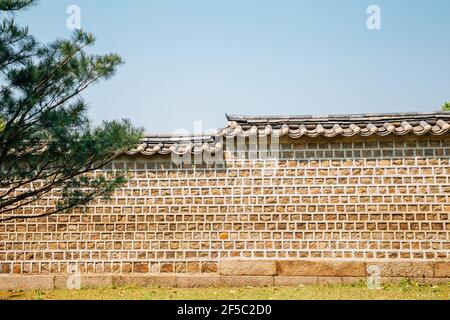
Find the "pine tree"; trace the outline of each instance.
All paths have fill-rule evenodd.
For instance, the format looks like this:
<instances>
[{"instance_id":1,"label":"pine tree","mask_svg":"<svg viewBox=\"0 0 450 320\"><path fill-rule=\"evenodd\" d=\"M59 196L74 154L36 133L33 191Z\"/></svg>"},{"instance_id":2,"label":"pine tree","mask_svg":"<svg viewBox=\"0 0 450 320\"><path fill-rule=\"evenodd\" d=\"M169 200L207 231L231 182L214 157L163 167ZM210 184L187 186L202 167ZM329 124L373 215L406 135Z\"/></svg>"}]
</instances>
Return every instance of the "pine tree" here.
<instances>
[{"instance_id":1,"label":"pine tree","mask_svg":"<svg viewBox=\"0 0 450 320\"><path fill-rule=\"evenodd\" d=\"M450 104L449 102L445 102L442 107L442 110L445 111L450 111Z\"/></svg>"},{"instance_id":2,"label":"pine tree","mask_svg":"<svg viewBox=\"0 0 450 320\"><path fill-rule=\"evenodd\" d=\"M70 40L57 40L49 44L39 44L29 32L28 28L17 25L15 15L35 4L36 0L0 0L0 11L2 18L0 36L0 222L18 219L38 218L69 211L75 207L84 206L97 197L107 197L125 182L125 173L92 174L138 143L143 131L133 127L128 120L105 122L100 126L94 127L87 116L87 107L80 94L91 85L101 80L109 79L123 61L117 54L99 55L90 55L85 50L96 42L92 35L81 31L75 32ZM44 212L38 214L28 215L23 211L24 206L32 205L50 193L58 194L57 201Z\"/></svg>"}]
</instances>

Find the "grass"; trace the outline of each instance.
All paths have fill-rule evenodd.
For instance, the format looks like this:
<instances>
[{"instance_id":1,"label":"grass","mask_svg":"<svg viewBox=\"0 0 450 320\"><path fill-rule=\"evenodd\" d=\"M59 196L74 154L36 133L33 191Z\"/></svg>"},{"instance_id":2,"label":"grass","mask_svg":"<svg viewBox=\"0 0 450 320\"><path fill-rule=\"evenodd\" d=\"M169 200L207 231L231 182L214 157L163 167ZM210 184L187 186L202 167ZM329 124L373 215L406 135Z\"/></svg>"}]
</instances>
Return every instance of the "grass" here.
<instances>
[{"instance_id":1,"label":"grass","mask_svg":"<svg viewBox=\"0 0 450 320\"><path fill-rule=\"evenodd\" d=\"M294 287L271 287L255 288L251 287L233 288L201 288L197 289L163 288L151 287L147 288L134 286L120 287L107 287L96 289L68 290L16 292L0 292L0 300L248 300L378 300L450 300L450 283L439 285L427 285L405 280L397 284L385 284L381 290L368 289L364 282L351 285L300 286Z\"/></svg>"}]
</instances>

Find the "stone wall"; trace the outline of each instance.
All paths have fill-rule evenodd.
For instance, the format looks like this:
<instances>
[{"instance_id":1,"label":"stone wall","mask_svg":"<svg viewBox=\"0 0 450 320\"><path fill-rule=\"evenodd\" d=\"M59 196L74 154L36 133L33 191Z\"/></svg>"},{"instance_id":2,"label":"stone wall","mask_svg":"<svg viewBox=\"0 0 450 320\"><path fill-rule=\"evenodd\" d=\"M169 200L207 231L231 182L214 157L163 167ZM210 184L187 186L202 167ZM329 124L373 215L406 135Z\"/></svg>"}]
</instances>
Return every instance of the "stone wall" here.
<instances>
[{"instance_id":1,"label":"stone wall","mask_svg":"<svg viewBox=\"0 0 450 320\"><path fill-rule=\"evenodd\" d=\"M389 262L430 263L427 273L418 273L418 277L435 278L435 263L444 263L437 267L442 277L450 277L448 266L450 259L450 139L446 135L438 137L397 137L312 139L282 140L280 159L268 161L245 160L249 153L227 154L225 164L208 167L203 165L179 167L170 162L170 156L132 157L120 159L104 170L129 170L130 181L107 202L99 200L82 211L35 220L17 221L0 224L0 273L4 275L62 275L78 270L83 274L179 274L221 274L219 262L232 260L237 274L245 261L279 262L284 261L303 262L348 261L380 264ZM20 213L31 214L42 212L55 201L51 196L34 205L23 209ZM395 276L409 276L407 267L401 267ZM347 276L337 272L326 274L332 277ZM295 272L289 276L300 276Z\"/></svg>"}]
</instances>

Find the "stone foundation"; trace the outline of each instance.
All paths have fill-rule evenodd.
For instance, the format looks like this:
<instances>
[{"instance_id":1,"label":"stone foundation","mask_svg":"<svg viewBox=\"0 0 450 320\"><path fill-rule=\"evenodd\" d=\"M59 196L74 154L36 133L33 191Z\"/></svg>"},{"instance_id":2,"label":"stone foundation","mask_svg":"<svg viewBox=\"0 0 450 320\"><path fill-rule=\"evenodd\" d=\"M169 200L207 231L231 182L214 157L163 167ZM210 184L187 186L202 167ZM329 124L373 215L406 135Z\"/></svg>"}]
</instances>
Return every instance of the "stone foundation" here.
<instances>
[{"instance_id":1,"label":"stone foundation","mask_svg":"<svg viewBox=\"0 0 450 320\"><path fill-rule=\"evenodd\" d=\"M315 285L328 284L347 284L367 281L370 275L367 270L370 265L380 266L382 283L390 283L408 279L422 283L438 284L450 282L450 263L436 262L398 262L384 261L364 262L342 261L319 261L297 260L274 261L262 260L224 260L219 263L219 273L207 275L195 274L162 274L129 274L125 275L111 274L100 274L80 275L81 288L93 288L111 286L139 285L145 287L175 287L184 288L207 287L278 286ZM36 275L28 276L2 275L0 279L0 291L17 290L40 290L67 289L67 280L74 275Z\"/></svg>"}]
</instances>

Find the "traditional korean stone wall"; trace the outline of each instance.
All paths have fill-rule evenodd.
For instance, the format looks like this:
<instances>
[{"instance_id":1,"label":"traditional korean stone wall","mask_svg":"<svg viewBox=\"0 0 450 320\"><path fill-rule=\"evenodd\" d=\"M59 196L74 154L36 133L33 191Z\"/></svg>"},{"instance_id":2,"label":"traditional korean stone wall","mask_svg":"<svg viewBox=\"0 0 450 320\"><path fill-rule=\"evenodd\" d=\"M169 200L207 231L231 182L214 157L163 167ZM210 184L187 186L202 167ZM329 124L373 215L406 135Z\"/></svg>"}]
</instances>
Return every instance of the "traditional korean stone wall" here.
<instances>
[{"instance_id":1,"label":"traditional korean stone wall","mask_svg":"<svg viewBox=\"0 0 450 320\"><path fill-rule=\"evenodd\" d=\"M441 277L450 277L450 200L450 140L448 135L437 137L398 137L314 139L282 140L279 161L246 160L247 153L228 155L224 164L208 167L203 165L179 167L171 163L170 156L132 157L118 159L108 170L129 170L130 181L107 202L98 201L82 211L35 220L9 222L0 225L0 273L5 274L67 274L75 269L84 274L188 274L213 273L226 275L290 275L314 276L300 270L315 270L320 273L318 267L283 265L282 261L294 261L376 263L399 262L425 264L430 270L417 272L419 276L434 277L438 265ZM51 197L21 211L29 214L42 212L53 202ZM316 275L342 276L353 275L330 266L331 271ZM265 261L271 265L267 274L264 265L245 267L245 261ZM404 274L397 272L396 276L408 276L409 267L404 267ZM351 267L360 277L365 272ZM236 266L235 271L230 271L230 260Z\"/></svg>"}]
</instances>

